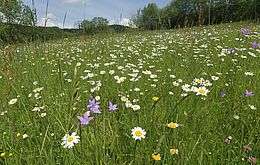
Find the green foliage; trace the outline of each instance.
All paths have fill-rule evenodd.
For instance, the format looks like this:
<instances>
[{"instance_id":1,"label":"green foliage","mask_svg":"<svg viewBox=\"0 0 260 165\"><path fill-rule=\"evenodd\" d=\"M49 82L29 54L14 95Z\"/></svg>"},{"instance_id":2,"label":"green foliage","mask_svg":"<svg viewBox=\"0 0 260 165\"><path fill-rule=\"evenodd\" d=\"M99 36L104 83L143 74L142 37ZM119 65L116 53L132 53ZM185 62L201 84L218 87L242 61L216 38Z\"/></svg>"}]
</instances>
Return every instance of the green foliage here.
<instances>
[{"instance_id":1,"label":"green foliage","mask_svg":"<svg viewBox=\"0 0 260 165\"><path fill-rule=\"evenodd\" d=\"M146 29L152 29L150 30L158 29L161 23L160 15L159 11L160 12L156 4L154 3L149 3L144 9L140 10L140 9L138 10L137 15L133 16L132 21L135 25L136 27Z\"/></svg>"},{"instance_id":2,"label":"green foliage","mask_svg":"<svg viewBox=\"0 0 260 165\"><path fill-rule=\"evenodd\" d=\"M0 44L15 43L24 42L28 42L37 40L46 41L44 40L57 39L62 37L66 37L74 35L74 34L67 32L65 32L57 27L46 27L48 28L41 27L25 26L16 24L12 24L0 23Z\"/></svg>"},{"instance_id":3,"label":"green foliage","mask_svg":"<svg viewBox=\"0 0 260 165\"><path fill-rule=\"evenodd\" d=\"M228 22L234 22L248 20L252 20L259 21L260 15L260 1L256 0L247 0L249 1L241 0L172 0L167 6L160 9L159 10L155 4L149 4L141 10L141 9L138 10L135 16L133 16L132 21L135 25L137 27L151 30L156 29L165 29L179 27L188 27L200 25L215 24L223 23Z\"/></svg>"},{"instance_id":4,"label":"green foliage","mask_svg":"<svg viewBox=\"0 0 260 165\"><path fill-rule=\"evenodd\" d=\"M4 3L4 1L1 1L0 4L0 14L1 12L4 16L4 20L0 20L0 22L5 22L9 24L19 24L23 25L30 26L34 25L33 22L34 21L38 22L35 19L35 11L33 12L30 8L29 6L25 5L22 1L18 0L9 0Z\"/></svg>"},{"instance_id":5,"label":"green foliage","mask_svg":"<svg viewBox=\"0 0 260 165\"><path fill-rule=\"evenodd\" d=\"M101 17L94 17L91 21L87 20L83 20L82 22L77 22L76 25L77 27L78 25L79 29L82 29L84 34L97 34L102 32L105 33L108 29L108 25L109 21L105 18Z\"/></svg>"}]
</instances>

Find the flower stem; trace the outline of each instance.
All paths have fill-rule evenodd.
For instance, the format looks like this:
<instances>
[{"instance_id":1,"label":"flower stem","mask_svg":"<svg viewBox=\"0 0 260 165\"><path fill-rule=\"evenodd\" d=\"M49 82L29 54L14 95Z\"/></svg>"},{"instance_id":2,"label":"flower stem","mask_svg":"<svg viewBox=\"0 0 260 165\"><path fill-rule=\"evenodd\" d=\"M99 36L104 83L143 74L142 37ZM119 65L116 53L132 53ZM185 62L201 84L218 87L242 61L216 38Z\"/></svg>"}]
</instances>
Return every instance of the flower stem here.
<instances>
[{"instance_id":1,"label":"flower stem","mask_svg":"<svg viewBox=\"0 0 260 165\"><path fill-rule=\"evenodd\" d=\"M137 140L135 141L134 154L134 163L135 165L136 156L136 152L137 144Z\"/></svg>"}]
</instances>

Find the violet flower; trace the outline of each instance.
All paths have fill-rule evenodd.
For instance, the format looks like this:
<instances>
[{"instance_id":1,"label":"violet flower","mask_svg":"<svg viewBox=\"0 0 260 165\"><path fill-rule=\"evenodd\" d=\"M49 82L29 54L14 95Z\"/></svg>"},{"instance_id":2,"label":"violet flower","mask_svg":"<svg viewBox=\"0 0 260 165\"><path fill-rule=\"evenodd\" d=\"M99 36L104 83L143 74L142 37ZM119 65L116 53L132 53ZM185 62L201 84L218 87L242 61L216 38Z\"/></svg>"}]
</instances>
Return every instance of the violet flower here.
<instances>
[{"instance_id":1,"label":"violet flower","mask_svg":"<svg viewBox=\"0 0 260 165\"><path fill-rule=\"evenodd\" d=\"M247 35L251 32L249 31L251 30L244 28L242 30L241 28L241 32L244 34L242 35Z\"/></svg>"},{"instance_id":2,"label":"violet flower","mask_svg":"<svg viewBox=\"0 0 260 165\"><path fill-rule=\"evenodd\" d=\"M233 48L228 48L227 51L228 54L231 54L235 52L235 49Z\"/></svg>"},{"instance_id":3,"label":"violet flower","mask_svg":"<svg viewBox=\"0 0 260 165\"><path fill-rule=\"evenodd\" d=\"M110 112L114 111L118 109L117 104L113 104L112 102L109 102L109 110Z\"/></svg>"},{"instance_id":4,"label":"violet flower","mask_svg":"<svg viewBox=\"0 0 260 165\"><path fill-rule=\"evenodd\" d=\"M78 116L76 117L80 120L80 124L83 125L87 126L89 123L93 118L94 117L89 117L87 112L85 112L84 115L84 117Z\"/></svg>"},{"instance_id":5,"label":"violet flower","mask_svg":"<svg viewBox=\"0 0 260 165\"><path fill-rule=\"evenodd\" d=\"M252 43L252 47L255 48L259 46L260 46L260 44L259 44L255 41L253 42Z\"/></svg>"},{"instance_id":6,"label":"violet flower","mask_svg":"<svg viewBox=\"0 0 260 165\"><path fill-rule=\"evenodd\" d=\"M100 104L100 102L95 102L95 99L91 99L90 98L89 103L87 107L90 111L92 113L99 113L100 115L101 111L99 110L100 106L97 104Z\"/></svg>"},{"instance_id":7,"label":"violet flower","mask_svg":"<svg viewBox=\"0 0 260 165\"><path fill-rule=\"evenodd\" d=\"M220 94L221 97L225 97L226 95L223 90Z\"/></svg>"},{"instance_id":8,"label":"violet flower","mask_svg":"<svg viewBox=\"0 0 260 165\"><path fill-rule=\"evenodd\" d=\"M255 94L251 91L246 90L245 95L245 97L250 97L254 95Z\"/></svg>"},{"instance_id":9,"label":"violet flower","mask_svg":"<svg viewBox=\"0 0 260 165\"><path fill-rule=\"evenodd\" d=\"M254 157L250 156L248 159L248 161L252 164L256 164L257 159Z\"/></svg>"}]
</instances>

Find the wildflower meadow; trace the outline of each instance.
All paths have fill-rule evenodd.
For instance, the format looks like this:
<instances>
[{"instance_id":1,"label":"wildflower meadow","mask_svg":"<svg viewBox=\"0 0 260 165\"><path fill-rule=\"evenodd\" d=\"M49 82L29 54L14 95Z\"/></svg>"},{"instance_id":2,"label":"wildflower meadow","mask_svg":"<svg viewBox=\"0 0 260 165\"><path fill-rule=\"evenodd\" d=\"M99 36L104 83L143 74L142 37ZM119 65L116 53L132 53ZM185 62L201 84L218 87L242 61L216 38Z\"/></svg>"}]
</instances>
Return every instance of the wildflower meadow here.
<instances>
[{"instance_id":1,"label":"wildflower meadow","mask_svg":"<svg viewBox=\"0 0 260 165\"><path fill-rule=\"evenodd\" d=\"M134 164L215 164L258 164L260 154L260 25L247 22L170 30L130 32L123 34L112 34L82 37L63 38L59 40L10 45L1 51L0 94L0 164L58 164L62 165L91 164Z\"/></svg>"}]
</instances>

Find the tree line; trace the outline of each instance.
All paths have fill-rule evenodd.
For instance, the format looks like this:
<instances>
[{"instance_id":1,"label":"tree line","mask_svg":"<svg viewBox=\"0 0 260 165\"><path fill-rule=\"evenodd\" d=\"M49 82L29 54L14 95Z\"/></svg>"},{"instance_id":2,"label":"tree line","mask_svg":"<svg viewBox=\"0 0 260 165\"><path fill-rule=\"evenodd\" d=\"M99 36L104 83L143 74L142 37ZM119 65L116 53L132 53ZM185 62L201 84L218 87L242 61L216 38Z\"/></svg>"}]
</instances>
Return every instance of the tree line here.
<instances>
[{"instance_id":1,"label":"tree line","mask_svg":"<svg viewBox=\"0 0 260 165\"><path fill-rule=\"evenodd\" d=\"M230 22L235 22L249 20L259 21L260 15L260 0L172 0L166 7L160 8L154 3L150 3L142 9L139 9L136 14L132 17L131 21L133 25L139 28L144 29L152 30L159 29L167 29L181 27L188 27L202 25L216 24Z\"/></svg>"},{"instance_id":2,"label":"tree line","mask_svg":"<svg viewBox=\"0 0 260 165\"><path fill-rule=\"evenodd\" d=\"M22 1L18 0L2 0L2 2L0 2L0 22L4 22L8 24L16 24L28 26L32 26L36 25L37 21L36 9L32 9L27 5L25 5Z\"/></svg>"},{"instance_id":3,"label":"tree line","mask_svg":"<svg viewBox=\"0 0 260 165\"><path fill-rule=\"evenodd\" d=\"M79 21L75 23L75 27L76 27L82 32L84 33L82 34L96 34L102 32L108 31L109 30L108 26L109 22L106 18L100 17L94 17L91 21L87 20Z\"/></svg>"}]
</instances>

